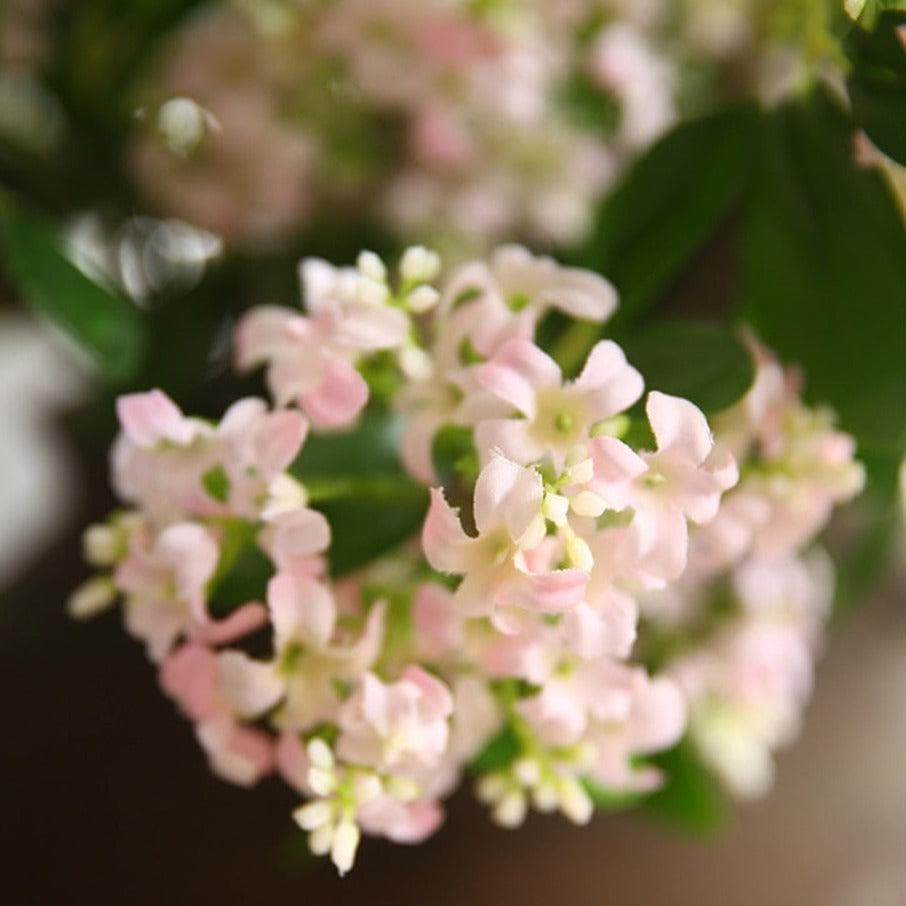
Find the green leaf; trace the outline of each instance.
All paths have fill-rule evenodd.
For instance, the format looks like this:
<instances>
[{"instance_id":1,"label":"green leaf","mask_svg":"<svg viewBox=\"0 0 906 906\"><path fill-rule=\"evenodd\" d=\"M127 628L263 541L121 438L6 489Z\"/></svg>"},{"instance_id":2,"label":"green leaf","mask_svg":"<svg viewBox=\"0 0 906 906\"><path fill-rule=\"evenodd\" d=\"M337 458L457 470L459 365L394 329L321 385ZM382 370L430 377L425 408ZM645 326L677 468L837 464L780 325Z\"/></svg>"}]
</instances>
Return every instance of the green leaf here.
<instances>
[{"instance_id":1,"label":"green leaf","mask_svg":"<svg viewBox=\"0 0 906 906\"><path fill-rule=\"evenodd\" d=\"M851 121L828 93L817 91L805 101L788 104L766 117L761 139L757 178L742 224L744 313L764 340L786 361L804 366L807 400L830 403L838 411L842 427L856 434L861 454L869 459L897 460L906 448L906 370L903 363L906 320L906 234L898 210L879 174L858 169L851 158Z\"/></svg>"},{"instance_id":2,"label":"green leaf","mask_svg":"<svg viewBox=\"0 0 906 906\"><path fill-rule=\"evenodd\" d=\"M330 522L333 536L330 551L331 572L338 576L361 566L409 538L420 529L427 507L428 491L404 474L397 457L402 424L397 418L382 412L368 412L354 432L320 435L308 439L291 471L308 487L313 504L318 506Z\"/></svg>"},{"instance_id":3,"label":"green leaf","mask_svg":"<svg viewBox=\"0 0 906 906\"><path fill-rule=\"evenodd\" d=\"M643 808L658 817L691 831L705 834L715 832L724 822L727 810L726 799L716 779L703 765L688 740L684 740L670 751L654 757L651 762L665 773L665 781L663 786L644 800Z\"/></svg>"},{"instance_id":4,"label":"green leaf","mask_svg":"<svg viewBox=\"0 0 906 906\"><path fill-rule=\"evenodd\" d=\"M208 591L212 614L216 617L226 616L238 607L248 602L263 600L267 584L274 572L273 563L257 545L256 540L259 528L256 524L237 519L223 520L220 560Z\"/></svg>"},{"instance_id":5,"label":"green leaf","mask_svg":"<svg viewBox=\"0 0 906 906\"><path fill-rule=\"evenodd\" d=\"M901 164L906 164L906 49L898 36L897 29L906 22L906 13L888 13L880 17L870 33L854 27L847 40L846 46L853 65L847 84L855 123L864 130L879 149Z\"/></svg>"},{"instance_id":6,"label":"green leaf","mask_svg":"<svg viewBox=\"0 0 906 906\"><path fill-rule=\"evenodd\" d=\"M218 464L207 472L202 477L202 484L207 493L215 500L221 503L226 503L230 495L231 483L229 477L224 469L222 465Z\"/></svg>"},{"instance_id":7,"label":"green leaf","mask_svg":"<svg viewBox=\"0 0 906 906\"><path fill-rule=\"evenodd\" d=\"M728 109L712 116L684 123L658 142L631 170L605 203L590 240L575 258L577 263L606 275L620 291L620 307L607 329L615 329L637 318L664 292L694 254L700 250L739 199L747 186L752 162L753 138L758 120L756 109L747 106Z\"/></svg>"},{"instance_id":8,"label":"green leaf","mask_svg":"<svg viewBox=\"0 0 906 906\"><path fill-rule=\"evenodd\" d=\"M656 324L621 341L629 361L644 374L647 390L657 390L689 399L707 413L720 411L738 401L750 387L754 376L754 368L750 354L732 330L716 323L687 321L657 322Z\"/></svg>"},{"instance_id":9,"label":"green leaf","mask_svg":"<svg viewBox=\"0 0 906 906\"><path fill-rule=\"evenodd\" d=\"M145 340L140 313L128 300L99 286L80 271L61 253L58 232L49 224L30 214L0 205L0 256L23 302L36 313L47 317L75 340L94 360L103 374L113 382L125 382L135 375L142 362Z\"/></svg>"},{"instance_id":10,"label":"green leaf","mask_svg":"<svg viewBox=\"0 0 906 906\"><path fill-rule=\"evenodd\" d=\"M479 775L500 771L508 767L520 753L522 749L519 738L512 724L508 723L490 740L476 757L471 764L472 772Z\"/></svg>"}]
</instances>

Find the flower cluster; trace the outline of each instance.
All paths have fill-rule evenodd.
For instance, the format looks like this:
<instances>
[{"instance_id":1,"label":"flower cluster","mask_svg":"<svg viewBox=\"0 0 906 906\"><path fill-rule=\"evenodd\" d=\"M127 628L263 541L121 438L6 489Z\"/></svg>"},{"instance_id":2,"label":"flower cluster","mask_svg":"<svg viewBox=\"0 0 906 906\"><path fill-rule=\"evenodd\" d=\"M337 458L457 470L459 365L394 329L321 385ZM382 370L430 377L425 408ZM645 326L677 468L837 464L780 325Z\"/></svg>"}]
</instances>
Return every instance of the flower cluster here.
<instances>
[{"instance_id":1,"label":"flower cluster","mask_svg":"<svg viewBox=\"0 0 906 906\"><path fill-rule=\"evenodd\" d=\"M407 234L458 244L484 245L512 234L565 243L580 238L590 223L592 203L615 178L628 156L651 143L675 120L673 66L656 52L638 25L614 4L495 3L395 0L343 0L332 4L242 3L212 8L191 19L170 44L146 97L144 133L134 144L132 159L136 175L157 204L187 220L239 242L272 237L306 221L317 209L333 211L374 199L370 215ZM266 156L247 154L251 142L268 147Z\"/></svg>"},{"instance_id":2,"label":"flower cluster","mask_svg":"<svg viewBox=\"0 0 906 906\"><path fill-rule=\"evenodd\" d=\"M776 103L819 76L840 83L840 51L825 0L805 0L792 12L782 0L645 0L579 0L567 3L443 0L346 0L325 4L234 1L230 6L213 6L188 20L171 40L145 92L143 126L131 152L134 173L149 197L163 210L238 243L272 239L319 217L346 210L456 251L475 252L513 235L548 243L574 243L587 233L595 203L637 153L646 149L678 119L744 96ZM267 147L267 155L248 155L251 144Z\"/></svg>"},{"instance_id":3,"label":"flower cluster","mask_svg":"<svg viewBox=\"0 0 906 906\"><path fill-rule=\"evenodd\" d=\"M760 351L759 380L737 408L720 416L716 441L702 412L689 401L651 390L614 341L600 339L573 380L535 342L537 325L553 308L573 318L604 322L617 306L614 287L596 275L505 245L486 262L469 262L439 281L441 261L424 247L408 248L393 275L375 254L364 252L353 269L307 259L300 268L307 311L265 306L248 312L236 329L236 363L241 370L263 367L274 408L254 397L233 404L218 424L185 416L160 390L119 399L120 432L112 456L114 485L128 509L85 533L86 557L103 572L74 593L70 611L84 617L122 599L124 623L159 667L161 686L189 718L216 774L244 786L275 770L305 801L293 814L315 853L329 855L341 873L351 868L362 832L413 843L432 833L444 818L441 803L470 764L482 774L476 791L502 826L518 825L530 805L582 824L590 819L595 792L646 794L663 780L648 756L676 745L689 725L705 756L732 779L753 775L758 743L769 749L789 735L807 688L824 593L813 562L794 558L839 502L856 493L862 479L849 438L833 430L826 414L805 409L778 365ZM331 524L317 508L316 487L295 462L310 430L352 430L367 404L389 406L405 424L398 453L411 479L431 488L419 539L340 579L330 573ZM729 569L736 607L706 621L709 634L696 634L716 580ZM452 430L466 444L452 467L438 455L440 436ZM689 643L658 657L658 640L671 632ZM384 399L371 398L376 371L387 377Z\"/></svg>"},{"instance_id":4,"label":"flower cluster","mask_svg":"<svg viewBox=\"0 0 906 906\"><path fill-rule=\"evenodd\" d=\"M767 351L750 341L757 366L755 383L741 402L715 420L715 436L733 452L740 465L740 482L724 499L716 518L690 536L689 566L680 583L644 602L652 621L669 638L671 654L663 667L683 685L691 706L690 732L701 754L734 792L746 796L760 795L770 786L773 775L772 753L797 735L801 712L811 690L813 663L833 595L833 574L829 559L813 542L830 517L833 508L859 494L864 482L864 468L854 460L854 439L834 428L832 412L806 407L799 398L799 374L783 368Z\"/></svg>"}]
</instances>

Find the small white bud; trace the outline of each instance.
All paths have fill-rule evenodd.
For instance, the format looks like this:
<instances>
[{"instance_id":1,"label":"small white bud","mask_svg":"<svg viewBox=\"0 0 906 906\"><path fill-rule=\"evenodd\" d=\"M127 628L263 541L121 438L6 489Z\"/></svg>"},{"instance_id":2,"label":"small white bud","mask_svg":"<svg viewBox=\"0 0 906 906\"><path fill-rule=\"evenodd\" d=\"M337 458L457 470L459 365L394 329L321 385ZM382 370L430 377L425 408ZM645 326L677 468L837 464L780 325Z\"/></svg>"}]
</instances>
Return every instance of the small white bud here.
<instances>
[{"instance_id":1,"label":"small white bud","mask_svg":"<svg viewBox=\"0 0 906 906\"><path fill-rule=\"evenodd\" d=\"M381 284L386 283L387 271L383 262L377 254L372 251L364 250L359 255L357 259L357 269L361 275L377 283Z\"/></svg>"},{"instance_id":2,"label":"small white bud","mask_svg":"<svg viewBox=\"0 0 906 906\"><path fill-rule=\"evenodd\" d=\"M300 509L306 506L308 502L308 494L303 484L288 474L282 472L269 484L267 499L261 513L262 519L266 521L274 520L280 515Z\"/></svg>"},{"instance_id":3,"label":"small white bud","mask_svg":"<svg viewBox=\"0 0 906 906\"><path fill-rule=\"evenodd\" d=\"M567 528L565 545L567 557L572 565L581 570L590 571L594 564L594 559L589 546L586 541L577 535L571 529Z\"/></svg>"},{"instance_id":4,"label":"small white bud","mask_svg":"<svg viewBox=\"0 0 906 906\"><path fill-rule=\"evenodd\" d=\"M122 547L120 540L120 533L109 525L91 525L85 530L82 540L85 559L92 565L103 568L113 566L119 558Z\"/></svg>"},{"instance_id":5,"label":"small white bud","mask_svg":"<svg viewBox=\"0 0 906 906\"><path fill-rule=\"evenodd\" d=\"M558 526L565 525L570 503L568 499L562 495L554 493L549 493L545 495L542 505L542 511L544 516Z\"/></svg>"},{"instance_id":6,"label":"small white bud","mask_svg":"<svg viewBox=\"0 0 906 906\"><path fill-rule=\"evenodd\" d=\"M388 301L390 294L388 287L384 283L376 281L367 276L360 276L356 284L356 294L358 301L366 305L375 306L382 306Z\"/></svg>"},{"instance_id":7,"label":"small white bud","mask_svg":"<svg viewBox=\"0 0 906 906\"><path fill-rule=\"evenodd\" d=\"M72 618L80 620L88 619L110 608L114 603L117 596L117 589L112 579L107 576L100 576L89 580L78 587L69 598L67 605L67 611Z\"/></svg>"},{"instance_id":8,"label":"small white bud","mask_svg":"<svg viewBox=\"0 0 906 906\"><path fill-rule=\"evenodd\" d=\"M534 787L538 782L540 778L540 766L537 760L530 758L519 758L513 766L513 772L519 782L525 786Z\"/></svg>"},{"instance_id":9,"label":"small white bud","mask_svg":"<svg viewBox=\"0 0 906 906\"><path fill-rule=\"evenodd\" d=\"M550 781L544 781L534 788L532 792L532 800L535 807L539 812L549 813L555 810L559 803L559 796L556 788Z\"/></svg>"},{"instance_id":10,"label":"small white bud","mask_svg":"<svg viewBox=\"0 0 906 906\"><path fill-rule=\"evenodd\" d=\"M422 246L413 246L406 249L401 259L399 267L400 274L404 281L411 283L423 283L431 281L438 275L441 265L440 257L437 253Z\"/></svg>"},{"instance_id":11,"label":"small white bud","mask_svg":"<svg viewBox=\"0 0 906 906\"><path fill-rule=\"evenodd\" d=\"M416 346L406 346L399 352L399 360L400 366L405 376L411 380L426 380L431 377L433 370L432 360L426 351Z\"/></svg>"},{"instance_id":12,"label":"small white bud","mask_svg":"<svg viewBox=\"0 0 906 906\"><path fill-rule=\"evenodd\" d=\"M492 812L492 817L495 822L504 827L513 828L522 824L525 818L527 810L527 801L525 795L520 791L512 791L502 798Z\"/></svg>"},{"instance_id":13,"label":"small white bud","mask_svg":"<svg viewBox=\"0 0 906 906\"><path fill-rule=\"evenodd\" d=\"M328 796L334 791L336 784L336 780L333 771L317 767L310 767L307 776L308 784L314 793L320 796Z\"/></svg>"},{"instance_id":14,"label":"small white bud","mask_svg":"<svg viewBox=\"0 0 906 906\"><path fill-rule=\"evenodd\" d=\"M359 773L354 777L352 782L354 795L357 804L362 805L371 801L381 795L382 789L381 779L375 773L370 773Z\"/></svg>"},{"instance_id":15,"label":"small white bud","mask_svg":"<svg viewBox=\"0 0 906 906\"><path fill-rule=\"evenodd\" d=\"M566 778L561 785L559 799L560 810L568 818L576 824L586 824L590 819L593 813L593 804L588 794L579 782L573 778Z\"/></svg>"},{"instance_id":16,"label":"small white bud","mask_svg":"<svg viewBox=\"0 0 906 906\"><path fill-rule=\"evenodd\" d=\"M408 294L406 301L409 309L416 314L422 314L427 312L433 308L439 300L440 294L435 288L426 284L422 284Z\"/></svg>"},{"instance_id":17,"label":"small white bud","mask_svg":"<svg viewBox=\"0 0 906 906\"><path fill-rule=\"evenodd\" d=\"M321 856L325 855L330 851L333 844L334 836L334 826L329 823L320 826L309 834L308 841L309 847L312 853L317 856Z\"/></svg>"},{"instance_id":18,"label":"small white bud","mask_svg":"<svg viewBox=\"0 0 906 906\"><path fill-rule=\"evenodd\" d=\"M313 766L325 770L331 770L334 766L334 759L332 751L325 741L319 737L314 737L308 743L306 749L309 760Z\"/></svg>"},{"instance_id":19,"label":"small white bud","mask_svg":"<svg viewBox=\"0 0 906 906\"><path fill-rule=\"evenodd\" d=\"M606 508L606 504L603 498L591 491L582 491L570 499L570 504L572 508L578 515L596 518L600 516Z\"/></svg>"},{"instance_id":20,"label":"small white bud","mask_svg":"<svg viewBox=\"0 0 906 906\"><path fill-rule=\"evenodd\" d=\"M213 115L195 101L186 97L178 97L167 100L158 110L156 121L157 128L168 147L175 154L184 158L194 152L209 130L219 128L219 124Z\"/></svg>"},{"instance_id":21,"label":"small white bud","mask_svg":"<svg viewBox=\"0 0 906 906\"><path fill-rule=\"evenodd\" d=\"M355 856L360 840L360 830L352 821L344 820L336 828L331 849L331 859L338 870L341 876L350 870L354 864Z\"/></svg>"},{"instance_id":22,"label":"small white bud","mask_svg":"<svg viewBox=\"0 0 906 906\"><path fill-rule=\"evenodd\" d=\"M308 831L313 831L330 822L333 816L333 804L326 800L316 800L308 803L296 809L293 813L293 818L302 829Z\"/></svg>"},{"instance_id":23,"label":"small white bud","mask_svg":"<svg viewBox=\"0 0 906 906\"><path fill-rule=\"evenodd\" d=\"M476 786L476 795L479 801L489 804L497 801L503 797L508 786L507 778L502 773L491 773L480 778Z\"/></svg>"}]
</instances>

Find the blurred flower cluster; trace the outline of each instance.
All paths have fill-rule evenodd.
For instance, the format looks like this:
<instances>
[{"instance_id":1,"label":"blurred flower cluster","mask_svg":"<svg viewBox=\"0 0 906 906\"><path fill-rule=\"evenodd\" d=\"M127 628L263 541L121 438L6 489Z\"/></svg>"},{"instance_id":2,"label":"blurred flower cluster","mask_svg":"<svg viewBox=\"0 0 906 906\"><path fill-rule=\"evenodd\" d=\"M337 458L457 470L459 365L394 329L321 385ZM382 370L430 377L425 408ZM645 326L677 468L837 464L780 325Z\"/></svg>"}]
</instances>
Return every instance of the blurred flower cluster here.
<instances>
[{"instance_id":1,"label":"blurred flower cluster","mask_svg":"<svg viewBox=\"0 0 906 906\"><path fill-rule=\"evenodd\" d=\"M145 90L142 124L131 151L132 168L147 197L164 211L240 243L273 239L327 215L375 219L405 236L460 252L484 251L497 241L519 238L561 245L578 241L588 232L596 203L632 158L663 134L679 116L710 109L727 99L758 96L774 101L791 94L818 71L840 72L821 0L800 1L808 28L778 0L685 0L681 3L575 0L565 3L447 0L341 0L332 4L272 0L204 8L171 37Z\"/></svg>"},{"instance_id":2,"label":"blurred flower cluster","mask_svg":"<svg viewBox=\"0 0 906 906\"><path fill-rule=\"evenodd\" d=\"M810 545L836 505L858 494L863 480L851 437L835 429L829 411L808 409L799 399L798 380L752 340L758 378L746 397L709 425L701 410L686 399L651 389L613 340L598 339L574 380L537 343L540 320L550 312L601 324L615 312L618 296L606 279L510 245L443 274L439 256L420 245L407 249L393 273L370 251L348 268L309 258L299 267L306 310L269 306L249 310L235 332L235 362L240 371L264 367L271 402L251 397L235 402L218 423L187 416L160 390L119 397L120 433L112 453L113 483L126 508L85 533L86 556L101 573L74 593L70 612L85 617L121 601L125 625L158 667L161 686L191 720L215 773L246 786L275 770L305 801L293 814L316 854L328 854L342 874L351 867L362 832L416 843L436 830L443 816L441 803L469 767L480 775L476 791L502 826L520 825L529 806L585 823L600 796L645 796L663 781L652 755L672 747L688 732L706 760L741 794L760 793L770 780L771 752L795 734L833 584L829 563ZM338 580L331 576L331 548L342 542L325 516L330 501L371 502L388 523L412 495L425 508L420 536ZM354 432L366 408L393 411L404 426L396 446L409 477L370 470L334 482L305 470L305 451L324 432ZM452 435L457 455L440 455Z\"/></svg>"}]
</instances>

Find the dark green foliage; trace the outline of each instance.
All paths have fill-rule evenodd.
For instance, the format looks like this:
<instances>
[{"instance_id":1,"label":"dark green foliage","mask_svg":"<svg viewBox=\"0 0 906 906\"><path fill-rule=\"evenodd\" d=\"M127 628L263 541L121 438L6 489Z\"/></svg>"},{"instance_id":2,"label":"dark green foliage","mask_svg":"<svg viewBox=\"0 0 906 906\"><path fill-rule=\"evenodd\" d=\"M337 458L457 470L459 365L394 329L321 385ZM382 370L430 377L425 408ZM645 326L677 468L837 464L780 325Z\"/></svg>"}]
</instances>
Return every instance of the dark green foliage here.
<instances>
[{"instance_id":1,"label":"dark green foliage","mask_svg":"<svg viewBox=\"0 0 906 906\"><path fill-rule=\"evenodd\" d=\"M895 29L906 24L906 12L887 12L879 17L870 32L854 27L845 44L852 63L852 68L847 84L855 122L885 154L902 164L906 164L906 50Z\"/></svg>"},{"instance_id":2,"label":"dark green foliage","mask_svg":"<svg viewBox=\"0 0 906 906\"><path fill-rule=\"evenodd\" d=\"M616 331L643 315L709 239L722 219L726 217L745 190L752 162L753 138L759 122L756 109L747 106L729 109L708 117L683 124L668 134L631 168L626 178L605 202L592 236L575 257L577 263L607 275L620 292L620 306L607 331Z\"/></svg>"},{"instance_id":3,"label":"dark green foliage","mask_svg":"<svg viewBox=\"0 0 906 906\"><path fill-rule=\"evenodd\" d=\"M719 828L726 818L727 804L724 794L715 778L702 764L689 741L684 740L672 750L652 758L650 762L665 772L664 785L644 800L643 809L671 823L677 824L692 832L705 834L713 832Z\"/></svg>"},{"instance_id":4,"label":"dark green foliage","mask_svg":"<svg viewBox=\"0 0 906 906\"><path fill-rule=\"evenodd\" d=\"M308 487L313 501L326 515L331 525L333 536L330 552L331 569L334 575L341 575L361 566L415 534L423 521L428 499L427 490L406 476L397 459L400 424L392 415L374 412L367 414L354 432L310 437L292 470Z\"/></svg>"},{"instance_id":5,"label":"dark green foliage","mask_svg":"<svg viewBox=\"0 0 906 906\"><path fill-rule=\"evenodd\" d=\"M622 343L628 359L644 375L647 391L656 390L687 398L707 413L717 412L735 403L750 387L753 377L753 365L748 351L733 331L716 323L692 321L661 321L631 334Z\"/></svg>"}]
</instances>

